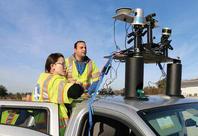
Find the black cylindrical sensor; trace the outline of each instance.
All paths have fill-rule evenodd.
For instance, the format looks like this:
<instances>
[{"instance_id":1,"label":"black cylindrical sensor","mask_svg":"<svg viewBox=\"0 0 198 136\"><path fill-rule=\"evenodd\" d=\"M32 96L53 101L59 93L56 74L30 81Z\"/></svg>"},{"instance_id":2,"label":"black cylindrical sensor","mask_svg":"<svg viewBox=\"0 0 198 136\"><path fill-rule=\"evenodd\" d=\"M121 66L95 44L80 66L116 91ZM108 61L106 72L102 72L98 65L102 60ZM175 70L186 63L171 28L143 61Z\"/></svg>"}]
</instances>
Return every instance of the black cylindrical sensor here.
<instances>
[{"instance_id":1,"label":"black cylindrical sensor","mask_svg":"<svg viewBox=\"0 0 198 136\"><path fill-rule=\"evenodd\" d=\"M136 56L132 57L128 57L126 58L125 75L125 98L132 98L137 96L137 93L136 92L138 89L141 90L143 89L143 84L144 68L144 61L142 56Z\"/></svg>"},{"instance_id":2,"label":"black cylindrical sensor","mask_svg":"<svg viewBox=\"0 0 198 136\"><path fill-rule=\"evenodd\" d=\"M181 96L181 84L182 68L182 64L180 63L174 63L172 64L167 64L167 72L166 87L166 95L173 96Z\"/></svg>"}]
</instances>

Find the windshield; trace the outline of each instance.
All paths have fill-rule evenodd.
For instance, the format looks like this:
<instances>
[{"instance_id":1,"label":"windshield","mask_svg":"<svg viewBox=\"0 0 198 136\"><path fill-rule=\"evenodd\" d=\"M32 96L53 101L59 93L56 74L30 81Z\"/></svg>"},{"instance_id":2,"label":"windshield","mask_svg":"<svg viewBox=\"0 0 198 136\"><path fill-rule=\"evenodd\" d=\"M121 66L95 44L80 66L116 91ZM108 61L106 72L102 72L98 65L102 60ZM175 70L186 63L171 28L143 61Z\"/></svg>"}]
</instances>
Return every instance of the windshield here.
<instances>
[{"instance_id":1,"label":"windshield","mask_svg":"<svg viewBox=\"0 0 198 136\"><path fill-rule=\"evenodd\" d=\"M198 135L198 103L193 103L189 104L184 104L167 106L150 109L144 110L139 111L138 113L142 118L156 134L156 135L165 136L193 136Z\"/></svg>"}]
</instances>

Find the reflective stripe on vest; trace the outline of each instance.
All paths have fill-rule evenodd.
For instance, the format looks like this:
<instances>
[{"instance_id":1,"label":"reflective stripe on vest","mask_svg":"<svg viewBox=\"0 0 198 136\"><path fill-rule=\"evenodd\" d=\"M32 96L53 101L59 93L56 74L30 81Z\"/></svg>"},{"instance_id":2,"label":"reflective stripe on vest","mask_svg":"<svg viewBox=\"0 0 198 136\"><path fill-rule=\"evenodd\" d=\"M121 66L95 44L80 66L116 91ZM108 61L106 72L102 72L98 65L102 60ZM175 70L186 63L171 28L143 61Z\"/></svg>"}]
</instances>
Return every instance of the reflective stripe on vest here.
<instances>
[{"instance_id":1,"label":"reflective stripe on vest","mask_svg":"<svg viewBox=\"0 0 198 136\"><path fill-rule=\"evenodd\" d=\"M90 83L84 83L81 85L85 88L83 89L88 89L90 85Z\"/></svg>"},{"instance_id":2,"label":"reflective stripe on vest","mask_svg":"<svg viewBox=\"0 0 198 136\"><path fill-rule=\"evenodd\" d=\"M64 99L63 101L64 89L64 84L65 86L64 81L62 81L59 83L58 92L58 101L57 99L58 103L63 103Z\"/></svg>"},{"instance_id":3,"label":"reflective stripe on vest","mask_svg":"<svg viewBox=\"0 0 198 136\"><path fill-rule=\"evenodd\" d=\"M72 56L71 55L68 59L68 65L67 74L67 78L71 83L72 81L73 80L74 80L72 74L73 66L74 57ZM76 81L73 81L73 83L74 82Z\"/></svg>"},{"instance_id":4,"label":"reflective stripe on vest","mask_svg":"<svg viewBox=\"0 0 198 136\"><path fill-rule=\"evenodd\" d=\"M72 56L68 58L68 62L69 68L72 67L73 65L73 61L76 59ZM71 68L71 69L72 69L73 68Z\"/></svg>"},{"instance_id":5,"label":"reflective stripe on vest","mask_svg":"<svg viewBox=\"0 0 198 136\"><path fill-rule=\"evenodd\" d=\"M48 85L50 81L53 76L54 75L49 75L47 78L47 80L46 78L43 84L43 86L42 97L44 101L50 101L50 99L48 91Z\"/></svg>"},{"instance_id":6,"label":"reflective stripe on vest","mask_svg":"<svg viewBox=\"0 0 198 136\"><path fill-rule=\"evenodd\" d=\"M88 72L87 75L88 73L88 78L91 78L92 76L92 61L90 60L87 65L88 65Z\"/></svg>"},{"instance_id":7,"label":"reflective stripe on vest","mask_svg":"<svg viewBox=\"0 0 198 136\"><path fill-rule=\"evenodd\" d=\"M92 78L98 78L100 76L100 72L96 72L98 73L92 74Z\"/></svg>"},{"instance_id":8,"label":"reflective stripe on vest","mask_svg":"<svg viewBox=\"0 0 198 136\"><path fill-rule=\"evenodd\" d=\"M1 118L1 123L6 124L14 125L15 124L17 119L18 119L19 115L13 112L8 111L4 111L3 113L2 111L2 118L1 116L2 120Z\"/></svg>"},{"instance_id":9,"label":"reflective stripe on vest","mask_svg":"<svg viewBox=\"0 0 198 136\"><path fill-rule=\"evenodd\" d=\"M59 118L59 128L66 128L66 127L68 123L68 118Z\"/></svg>"},{"instance_id":10,"label":"reflective stripe on vest","mask_svg":"<svg viewBox=\"0 0 198 136\"><path fill-rule=\"evenodd\" d=\"M7 119L6 120L6 124L13 124L16 123L12 121L16 118L16 114L14 113L8 113Z\"/></svg>"}]
</instances>

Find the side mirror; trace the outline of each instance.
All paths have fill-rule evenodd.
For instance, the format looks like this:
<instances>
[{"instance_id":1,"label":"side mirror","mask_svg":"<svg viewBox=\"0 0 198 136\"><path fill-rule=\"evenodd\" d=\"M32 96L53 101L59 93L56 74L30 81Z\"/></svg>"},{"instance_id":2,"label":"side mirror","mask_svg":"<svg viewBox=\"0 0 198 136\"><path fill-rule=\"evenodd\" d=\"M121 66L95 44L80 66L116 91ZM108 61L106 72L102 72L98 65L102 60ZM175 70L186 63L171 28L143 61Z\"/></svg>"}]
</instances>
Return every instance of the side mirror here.
<instances>
[{"instance_id":1,"label":"side mirror","mask_svg":"<svg viewBox=\"0 0 198 136\"><path fill-rule=\"evenodd\" d=\"M185 121L185 125L186 127L197 126L196 121L195 121L192 119L188 119Z\"/></svg>"}]
</instances>

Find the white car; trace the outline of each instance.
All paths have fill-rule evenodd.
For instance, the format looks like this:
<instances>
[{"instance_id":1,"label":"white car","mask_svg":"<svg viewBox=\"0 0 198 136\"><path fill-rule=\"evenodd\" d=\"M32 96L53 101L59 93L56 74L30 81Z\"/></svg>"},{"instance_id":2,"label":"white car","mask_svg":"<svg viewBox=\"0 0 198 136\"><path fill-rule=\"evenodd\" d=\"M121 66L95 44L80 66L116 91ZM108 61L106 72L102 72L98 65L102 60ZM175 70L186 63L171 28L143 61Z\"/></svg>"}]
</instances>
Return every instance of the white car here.
<instances>
[{"instance_id":1,"label":"white car","mask_svg":"<svg viewBox=\"0 0 198 136\"><path fill-rule=\"evenodd\" d=\"M176 97L162 96L149 96L148 100L132 99L125 99L121 96L109 96L99 98L94 102L93 107L94 111L93 120L93 125L92 129L91 134L95 136L160 136L196 136L198 131L198 99L193 99ZM0 101L0 115L3 111L8 110L17 111L18 113L23 112L28 113L23 115L24 119L21 123L14 126L3 124L0 125L0 135L5 135L14 136L18 135L22 136L31 135L35 135L39 136L48 135L59 136L58 121L58 108L57 104L49 103L34 102L14 101ZM88 125L89 127L88 114L87 101L82 101L77 104L73 109L71 117L64 136L84 136L88 135ZM38 126L34 118L37 113L43 113L45 116L45 124L42 126Z\"/></svg>"}]
</instances>

